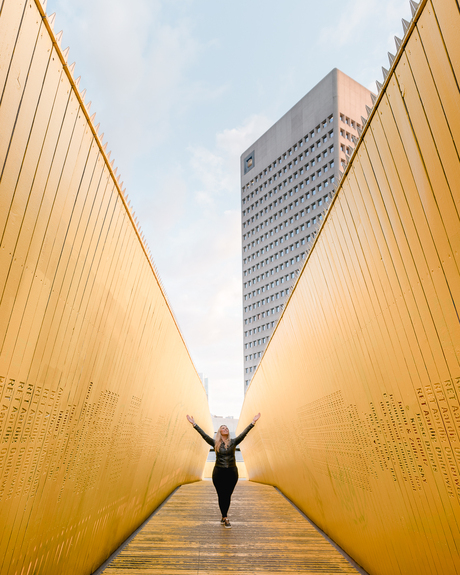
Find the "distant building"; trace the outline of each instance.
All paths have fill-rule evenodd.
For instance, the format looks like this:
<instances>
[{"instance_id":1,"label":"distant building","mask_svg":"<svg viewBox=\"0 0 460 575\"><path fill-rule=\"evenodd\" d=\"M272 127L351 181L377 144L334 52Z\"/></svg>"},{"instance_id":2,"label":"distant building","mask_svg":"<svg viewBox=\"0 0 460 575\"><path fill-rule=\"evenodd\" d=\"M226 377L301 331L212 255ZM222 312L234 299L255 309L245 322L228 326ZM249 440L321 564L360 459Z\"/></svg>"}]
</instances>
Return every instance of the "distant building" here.
<instances>
[{"instance_id":1,"label":"distant building","mask_svg":"<svg viewBox=\"0 0 460 575\"><path fill-rule=\"evenodd\" d=\"M333 194L339 169L343 170L362 124L361 116L367 116L365 105L372 106L370 91L335 68L241 155L243 295L245 392L257 367L291 290L324 217L324 212Z\"/></svg>"},{"instance_id":2,"label":"distant building","mask_svg":"<svg viewBox=\"0 0 460 575\"><path fill-rule=\"evenodd\" d=\"M227 416L225 417L221 416L211 415L215 434L221 425L226 425L230 432L231 437L235 437L237 425L239 420L231 416Z\"/></svg>"},{"instance_id":3,"label":"distant building","mask_svg":"<svg viewBox=\"0 0 460 575\"><path fill-rule=\"evenodd\" d=\"M208 384L208 378L205 378L203 374L201 373L198 374L203 385L205 389L206 395L209 401Z\"/></svg>"}]
</instances>

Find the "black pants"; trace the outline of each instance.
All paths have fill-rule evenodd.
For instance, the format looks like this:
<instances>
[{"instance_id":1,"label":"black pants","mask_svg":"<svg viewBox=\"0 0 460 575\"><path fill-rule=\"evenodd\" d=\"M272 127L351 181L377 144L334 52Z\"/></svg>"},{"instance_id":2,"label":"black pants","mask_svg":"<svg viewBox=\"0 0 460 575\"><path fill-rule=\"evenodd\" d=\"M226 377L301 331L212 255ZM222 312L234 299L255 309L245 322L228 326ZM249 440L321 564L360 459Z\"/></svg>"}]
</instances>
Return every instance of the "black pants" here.
<instances>
[{"instance_id":1,"label":"black pants","mask_svg":"<svg viewBox=\"0 0 460 575\"><path fill-rule=\"evenodd\" d=\"M235 467L223 468L215 466L213 471L212 480L217 492L219 506L222 516L223 517L227 517L228 510L230 505L231 496L238 480L238 470L236 466Z\"/></svg>"}]
</instances>

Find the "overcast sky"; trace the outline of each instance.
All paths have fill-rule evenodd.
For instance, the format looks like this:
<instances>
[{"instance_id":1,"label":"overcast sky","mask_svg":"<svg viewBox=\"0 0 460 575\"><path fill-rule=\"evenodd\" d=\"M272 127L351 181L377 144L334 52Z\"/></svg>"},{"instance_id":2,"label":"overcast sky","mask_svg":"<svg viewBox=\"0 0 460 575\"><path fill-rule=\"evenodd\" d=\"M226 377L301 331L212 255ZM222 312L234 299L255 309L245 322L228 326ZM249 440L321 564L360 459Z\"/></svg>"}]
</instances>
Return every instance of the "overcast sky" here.
<instances>
[{"instance_id":1,"label":"overcast sky","mask_svg":"<svg viewBox=\"0 0 460 575\"><path fill-rule=\"evenodd\" d=\"M388 67L387 51L395 52L393 35L402 36L401 17L410 20L409 0L283 0L230 1L200 0L48 0L47 13L57 12L55 33L63 29L62 49L70 46L69 63L76 61L75 77L82 76L80 87L87 89L86 102L92 100L91 113L96 112L104 136L143 229L161 277L198 372L209 378L209 401L212 414L238 416L243 400L243 351L239 155L335 66L375 92L375 79L382 80L381 65Z\"/></svg>"}]
</instances>

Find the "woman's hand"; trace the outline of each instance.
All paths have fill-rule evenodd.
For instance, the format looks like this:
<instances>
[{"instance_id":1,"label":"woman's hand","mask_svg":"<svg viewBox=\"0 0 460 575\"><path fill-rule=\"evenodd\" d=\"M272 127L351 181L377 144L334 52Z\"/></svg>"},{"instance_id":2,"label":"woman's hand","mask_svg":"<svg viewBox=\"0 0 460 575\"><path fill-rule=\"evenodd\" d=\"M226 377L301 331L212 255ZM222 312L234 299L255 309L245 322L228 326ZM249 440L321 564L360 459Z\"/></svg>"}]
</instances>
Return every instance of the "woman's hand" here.
<instances>
[{"instance_id":1,"label":"woman's hand","mask_svg":"<svg viewBox=\"0 0 460 575\"><path fill-rule=\"evenodd\" d=\"M260 411L258 414L254 416L252 423L255 425L256 421L257 422L261 415Z\"/></svg>"},{"instance_id":2,"label":"woman's hand","mask_svg":"<svg viewBox=\"0 0 460 575\"><path fill-rule=\"evenodd\" d=\"M186 415L187 420L193 425L195 425L195 421L193 417L193 416Z\"/></svg>"}]
</instances>

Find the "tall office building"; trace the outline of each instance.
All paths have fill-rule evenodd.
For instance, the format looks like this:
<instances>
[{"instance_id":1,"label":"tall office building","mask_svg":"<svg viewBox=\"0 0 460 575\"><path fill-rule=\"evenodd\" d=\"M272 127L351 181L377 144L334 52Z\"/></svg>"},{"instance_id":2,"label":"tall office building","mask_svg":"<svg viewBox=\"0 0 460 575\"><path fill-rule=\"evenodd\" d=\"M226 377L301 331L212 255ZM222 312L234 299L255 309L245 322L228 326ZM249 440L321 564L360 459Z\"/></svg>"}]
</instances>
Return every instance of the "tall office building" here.
<instances>
[{"instance_id":1,"label":"tall office building","mask_svg":"<svg viewBox=\"0 0 460 575\"><path fill-rule=\"evenodd\" d=\"M343 169L362 123L361 116L367 116L365 106L372 106L370 91L340 71L334 69L242 154L241 161L243 291L245 392L251 380L306 256L321 225L325 210L334 192L338 171Z\"/></svg>"}]
</instances>

